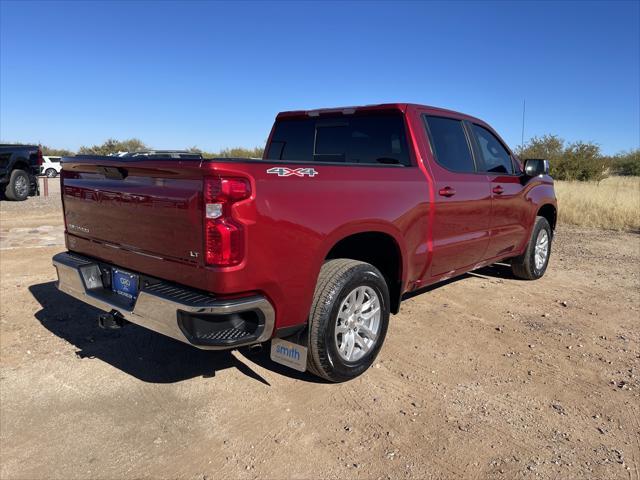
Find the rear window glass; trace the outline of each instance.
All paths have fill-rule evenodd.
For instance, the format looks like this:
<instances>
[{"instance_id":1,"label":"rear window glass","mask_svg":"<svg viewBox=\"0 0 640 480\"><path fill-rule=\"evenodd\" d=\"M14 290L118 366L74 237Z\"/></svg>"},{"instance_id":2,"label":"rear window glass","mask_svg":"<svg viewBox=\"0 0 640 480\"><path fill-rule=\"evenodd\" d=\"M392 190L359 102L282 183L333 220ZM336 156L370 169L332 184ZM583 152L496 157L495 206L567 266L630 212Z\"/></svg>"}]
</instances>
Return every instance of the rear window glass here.
<instances>
[{"instance_id":1,"label":"rear window glass","mask_svg":"<svg viewBox=\"0 0 640 480\"><path fill-rule=\"evenodd\" d=\"M305 119L300 120L285 120L277 122L267 154L267 159L282 160L292 160L313 161L315 126L315 120Z\"/></svg>"},{"instance_id":2,"label":"rear window glass","mask_svg":"<svg viewBox=\"0 0 640 480\"><path fill-rule=\"evenodd\" d=\"M266 158L273 160L295 160L323 162L344 162L353 163L410 165L404 122L402 115L368 115L366 116L344 116L283 120L277 122Z\"/></svg>"},{"instance_id":3,"label":"rear window glass","mask_svg":"<svg viewBox=\"0 0 640 480\"><path fill-rule=\"evenodd\" d=\"M52 163L60 163L61 159L60 157L49 157L49 161Z\"/></svg>"},{"instance_id":4,"label":"rear window glass","mask_svg":"<svg viewBox=\"0 0 640 480\"><path fill-rule=\"evenodd\" d=\"M475 172L475 167L472 155L469 146L462 121L449 118L430 116L426 116L432 147L437 162L447 169L456 172Z\"/></svg>"}]
</instances>

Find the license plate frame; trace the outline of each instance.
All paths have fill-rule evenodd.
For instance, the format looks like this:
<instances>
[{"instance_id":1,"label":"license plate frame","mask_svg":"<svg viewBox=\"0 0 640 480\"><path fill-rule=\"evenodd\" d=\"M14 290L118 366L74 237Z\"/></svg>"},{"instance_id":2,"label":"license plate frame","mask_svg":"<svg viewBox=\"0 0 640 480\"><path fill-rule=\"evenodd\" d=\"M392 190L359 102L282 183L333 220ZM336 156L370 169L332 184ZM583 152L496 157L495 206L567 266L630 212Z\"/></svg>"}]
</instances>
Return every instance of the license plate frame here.
<instances>
[{"instance_id":1,"label":"license plate frame","mask_svg":"<svg viewBox=\"0 0 640 480\"><path fill-rule=\"evenodd\" d=\"M139 279L139 275L119 269L113 268L111 275L111 286L113 292L125 298L131 304L133 304L137 298L138 294Z\"/></svg>"}]
</instances>

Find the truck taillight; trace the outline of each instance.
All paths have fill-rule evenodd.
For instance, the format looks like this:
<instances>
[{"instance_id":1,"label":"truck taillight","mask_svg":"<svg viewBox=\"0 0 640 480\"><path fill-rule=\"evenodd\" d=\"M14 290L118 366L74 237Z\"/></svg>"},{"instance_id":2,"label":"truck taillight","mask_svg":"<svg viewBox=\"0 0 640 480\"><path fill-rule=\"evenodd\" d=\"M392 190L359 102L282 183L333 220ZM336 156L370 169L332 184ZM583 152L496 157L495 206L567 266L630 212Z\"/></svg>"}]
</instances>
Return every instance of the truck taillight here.
<instances>
[{"instance_id":1,"label":"truck taillight","mask_svg":"<svg viewBox=\"0 0 640 480\"><path fill-rule=\"evenodd\" d=\"M39 147L37 152L38 164L40 167L43 163L43 154L42 149L43 148Z\"/></svg>"},{"instance_id":2,"label":"truck taillight","mask_svg":"<svg viewBox=\"0 0 640 480\"><path fill-rule=\"evenodd\" d=\"M205 241L205 260L208 265L217 266L231 266L239 264L244 258L244 240L245 234L243 225L232 218L231 208L233 204L251 196L251 187L249 181L243 178L205 177L204 182L204 203L205 209L204 229Z\"/></svg>"}]
</instances>

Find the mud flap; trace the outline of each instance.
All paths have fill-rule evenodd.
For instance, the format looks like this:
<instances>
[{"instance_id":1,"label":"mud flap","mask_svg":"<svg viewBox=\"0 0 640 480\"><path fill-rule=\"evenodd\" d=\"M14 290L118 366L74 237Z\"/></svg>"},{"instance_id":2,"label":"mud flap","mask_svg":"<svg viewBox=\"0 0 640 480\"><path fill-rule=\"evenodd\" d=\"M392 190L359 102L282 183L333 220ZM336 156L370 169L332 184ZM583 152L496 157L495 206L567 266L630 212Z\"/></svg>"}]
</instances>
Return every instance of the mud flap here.
<instances>
[{"instance_id":1,"label":"mud flap","mask_svg":"<svg viewBox=\"0 0 640 480\"><path fill-rule=\"evenodd\" d=\"M307 348L303 346L278 338L274 338L271 343L270 357L272 361L289 367L301 372L306 371L307 359Z\"/></svg>"}]
</instances>

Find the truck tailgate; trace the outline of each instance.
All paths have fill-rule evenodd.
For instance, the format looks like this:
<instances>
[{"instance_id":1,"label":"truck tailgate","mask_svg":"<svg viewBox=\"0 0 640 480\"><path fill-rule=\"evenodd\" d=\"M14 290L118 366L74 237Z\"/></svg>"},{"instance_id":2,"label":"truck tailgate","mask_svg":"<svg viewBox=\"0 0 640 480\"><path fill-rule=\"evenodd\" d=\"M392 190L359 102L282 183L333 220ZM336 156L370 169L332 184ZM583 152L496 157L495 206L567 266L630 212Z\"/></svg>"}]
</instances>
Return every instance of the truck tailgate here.
<instances>
[{"instance_id":1,"label":"truck tailgate","mask_svg":"<svg viewBox=\"0 0 640 480\"><path fill-rule=\"evenodd\" d=\"M202 264L202 256L203 208L202 204L203 174L200 160L126 160L103 157L86 156L65 159L62 177L62 193L67 235L144 255L175 261Z\"/></svg>"}]
</instances>

